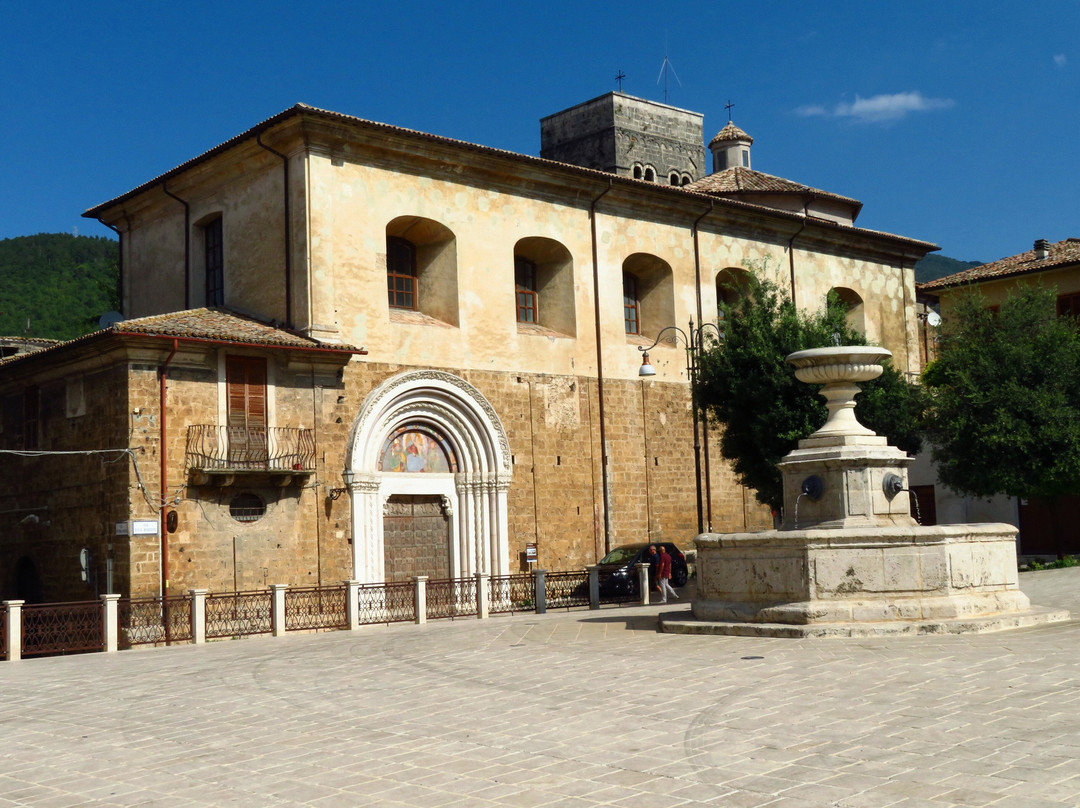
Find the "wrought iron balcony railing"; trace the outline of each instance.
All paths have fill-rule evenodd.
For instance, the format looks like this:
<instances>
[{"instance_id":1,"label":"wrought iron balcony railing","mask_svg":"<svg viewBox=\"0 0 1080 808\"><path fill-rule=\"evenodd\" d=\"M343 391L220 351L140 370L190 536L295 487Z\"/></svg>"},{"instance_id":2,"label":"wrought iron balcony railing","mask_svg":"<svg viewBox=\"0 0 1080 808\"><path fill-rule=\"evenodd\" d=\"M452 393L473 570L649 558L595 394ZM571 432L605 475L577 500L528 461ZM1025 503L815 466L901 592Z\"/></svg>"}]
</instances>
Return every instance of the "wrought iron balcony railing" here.
<instances>
[{"instance_id":1,"label":"wrought iron balcony railing","mask_svg":"<svg viewBox=\"0 0 1080 808\"><path fill-rule=\"evenodd\" d=\"M313 429L289 428L238 427L211 425L190 425L188 429L186 449L186 465L189 470L205 472L258 472L293 473L314 471L316 446Z\"/></svg>"}]
</instances>

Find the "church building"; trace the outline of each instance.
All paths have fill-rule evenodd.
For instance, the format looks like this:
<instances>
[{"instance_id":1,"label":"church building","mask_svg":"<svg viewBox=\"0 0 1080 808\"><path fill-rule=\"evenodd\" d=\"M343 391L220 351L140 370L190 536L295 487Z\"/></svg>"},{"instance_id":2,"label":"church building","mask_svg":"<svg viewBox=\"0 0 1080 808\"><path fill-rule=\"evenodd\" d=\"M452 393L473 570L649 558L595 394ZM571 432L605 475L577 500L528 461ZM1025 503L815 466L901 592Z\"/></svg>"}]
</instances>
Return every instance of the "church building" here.
<instances>
[{"instance_id":1,"label":"church building","mask_svg":"<svg viewBox=\"0 0 1080 808\"><path fill-rule=\"evenodd\" d=\"M3 445L55 450L124 449L125 455L22 457L6 464L0 566L2 596L74 599L92 587L132 595L306 585L517 573L530 568L581 569L622 544L665 540L687 548L699 530L735 531L770 527L773 519L735 479L718 452L717 425L698 424L691 407L687 352L708 338L720 301L737 292L745 272L770 273L804 308L820 307L831 289L848 302L852 324L892 352L898 370L919 371L913 265L935 245L855 226L862 203L751 169L751 137L730 122L709 142L714 171L707 172L701 114L613 92L542 119L541 157L513 153L298 104L88 212L120 236L122 318L89 336L5 361L0 367ZM655 376L638 376L646 349Z\"/></svg>"}]
</instances>

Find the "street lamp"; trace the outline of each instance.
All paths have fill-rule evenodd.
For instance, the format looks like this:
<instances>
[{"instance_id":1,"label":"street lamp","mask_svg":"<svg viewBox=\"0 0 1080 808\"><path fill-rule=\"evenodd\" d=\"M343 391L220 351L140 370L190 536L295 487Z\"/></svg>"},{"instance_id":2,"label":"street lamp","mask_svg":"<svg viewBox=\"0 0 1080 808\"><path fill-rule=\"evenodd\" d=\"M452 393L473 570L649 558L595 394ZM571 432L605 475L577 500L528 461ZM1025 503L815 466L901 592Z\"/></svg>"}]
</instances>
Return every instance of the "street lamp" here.
<instances>
[{"instance_id":1,"label":"street lamp","mask_svg":"<svg viewBox=\"0 0 1080 808\"><path fill-rule=\"evenodd\" d=\"M328 498L332 501L336 501L343 495L348 492L355 478L355 473L350 469L345 469L342 473L342 478L345 486L341 488L330 488L328 492Z\"/></svg>"},{"instance_id":2,"label":"street lamp","mask_svg":"<svg viewBox=\"0 0 1080 808\"><path fill-rule=\"evenodd\" d=\"M715 323L705 323L696 327L691 319L687 332L674 325L668 326L660 330L654 343L647 347L637 346L642 355L642 363L639 369L639 377L651 377L656 375L655 367L649 362L649 351L665 340L678 346L680 336L686 352L686 367L691 389L691 405L693 422L696 498L698 525L698 533L704 533L706 524L712 532L711 505L711 483L707 419L703 412L699 419L700 404L697 393L697 376L701 353L704 349L703 338L705 329L711 327L719 340L723 336ZM706 522L703 511L701 438L702 432L705 437L704 459L705 463L705 511L708 517ZM671 336L664 337L669 331ZM702 427L699 431L699 422Z\"/></svg>"}]
</instances>

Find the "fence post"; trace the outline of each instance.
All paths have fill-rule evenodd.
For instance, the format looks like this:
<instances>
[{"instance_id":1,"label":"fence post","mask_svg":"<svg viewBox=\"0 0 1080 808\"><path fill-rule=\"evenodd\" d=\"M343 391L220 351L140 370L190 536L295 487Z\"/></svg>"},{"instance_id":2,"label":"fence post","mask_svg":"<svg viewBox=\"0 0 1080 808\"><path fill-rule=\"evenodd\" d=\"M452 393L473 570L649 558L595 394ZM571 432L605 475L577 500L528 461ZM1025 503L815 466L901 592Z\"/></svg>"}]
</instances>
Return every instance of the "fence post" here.
<instances>
[{"instance_id":1,"label":"fence post","mask_svg":"<svg viewBox=\"0 0 1080 808\"><path fill-rule=\"evenodd\" d=\"M649 576L649 564L640 561L637 565L640 600L640 605L649 605L650 601Z\"/></svg>"},{"instance_id":2,"label":"fence post","mask_svg":"<svg viewBox=\"0 0 1080 808\"><path fill-rule=\"evenodd\" d=\"M103 612L104 652L118 652L118 601L120 596L116 594L102 594Z\"/></svg>"},{"instance_id":3,"label":"fence post","mask_svg":"<svg viewBox=\"0 0 1080 808\"><path fill-rule=\"evenodd\" d=\"M7 646L7 660L12 661L21 659L22 635L21 606L25 604L23 600L7 600L2 602L6 608L7 614L6 636Z\"/></svg>"},{"instance_id":4,"label":"fence post","mask_svg":"<svg viewBox=\"0 0 1080 808\"><path fill-rule=\"evenodd\" d=\"M483 573L476 573L477 601L477 617L482 620L489 618L489 604L490 596L489 587L490 575Z\"/></svg>"},{"instance_id":5,"label":"fence post","mask_svg":"<svg viewBox=\"0 0 1080 808\"><path fill-rule=\"evenodd\" d=\"M587 567L589 577L588 578L589 606L590 610L598 610L600 607L599 582L599 565L593 565Z\"/></svg>"},{"instance_id":6,"label":"fence post","mask_svg":"<svg viewBox=\"0 0 1080 808\"><path fill-rule=\"evenodd\" d=\"M426 583L429 576L416 576L414 579L415 584L414 601L415 620L416 624L421 624L426 623Z\"/></svg>"},{"instance_id":7,"label":"fence post","mask_svg":"<svg viewBox=\"0 0 1080 808\"><path fill-rule=\"evenodd\" d=\"M191 597L190 609L191 613L190 618L193 642L197 644L206 643L206 601L207 589L189 589Z\"/></svg>"},{"instance_id":8,"label":"fence post","mask_svg":"<svg viewBox=\"0 0 1080 808\"><path fill-rule=\"evenodd\" d=\"M535 570L535 594L536 614L546 614L546 571L539 568Z\"/></svg>"},{"instance_id":9,"label":"fence post","mask_svg":"<svg viewBox=\"0 0 1080 808\"><path fill-rule=\"evenodd\" d=\"M359 590L361 582L357 580L345 580L346 588L346 606L347 622L349 630L354 630L358 629L360 625L359 612Z\"/></svg>"},{"instance_id":10,"label":"fence post","mask_svg":"<svg viewBox=\"0 0 1080 808\"><path fill-rule=\"evenodd\" d=\"M285 593L288 588L288 585L278 584L271 584L270 587L272 595L272 636L284 636L286 631L285 598Z\"/></svg>"}]
</instances>

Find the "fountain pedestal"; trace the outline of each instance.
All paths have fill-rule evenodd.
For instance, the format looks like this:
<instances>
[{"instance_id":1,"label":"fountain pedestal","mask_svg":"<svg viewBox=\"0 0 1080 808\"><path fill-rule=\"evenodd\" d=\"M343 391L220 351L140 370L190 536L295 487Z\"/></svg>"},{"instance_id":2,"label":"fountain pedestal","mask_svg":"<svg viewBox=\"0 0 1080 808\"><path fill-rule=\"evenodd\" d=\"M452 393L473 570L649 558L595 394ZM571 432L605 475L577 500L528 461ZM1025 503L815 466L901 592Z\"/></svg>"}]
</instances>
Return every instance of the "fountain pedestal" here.
<instances>
[{"instance_id":1,"label":"fountain pedestal","mask_svg":"<svg viewBox=\"0 0 1080 808\"><path fill-rule=\"evenodd\" d=\"M697 537L697 591L690 615L664 615L660 627L669 632L787 636L870 635L990 631L1066 619L1069 613L1032 607L1018 585L1014 527L1006 524L963 524L920 527L910 515L907 488L908 456L862 425L853 416L857 383L877 377L888 350L862 346L813 349L788 356L800 381L822 384L830 416L823 427L804 440L778 464L784 479L785 518L781 529L751 533L703 534Z\"/></svg>"}]
</instances>

